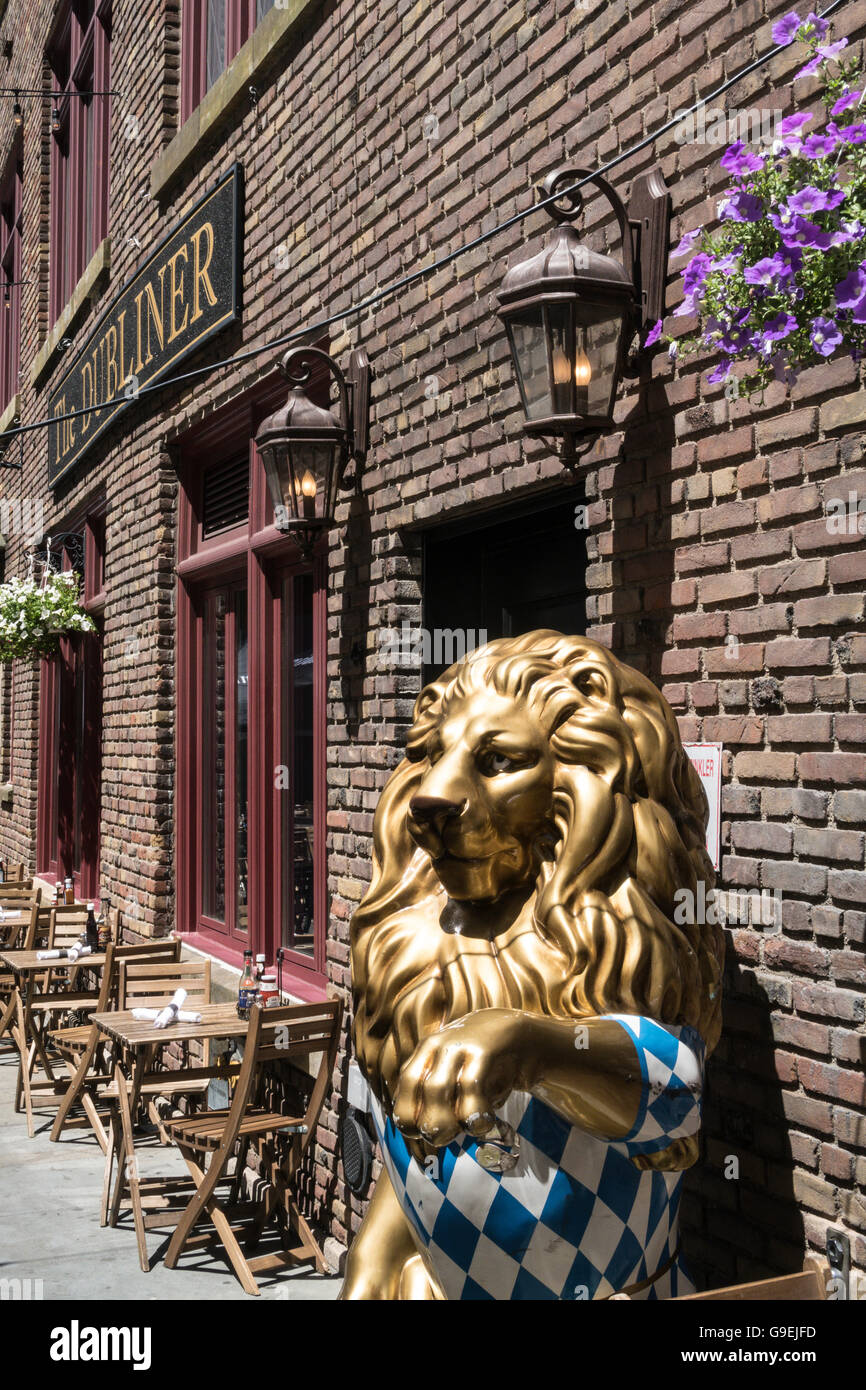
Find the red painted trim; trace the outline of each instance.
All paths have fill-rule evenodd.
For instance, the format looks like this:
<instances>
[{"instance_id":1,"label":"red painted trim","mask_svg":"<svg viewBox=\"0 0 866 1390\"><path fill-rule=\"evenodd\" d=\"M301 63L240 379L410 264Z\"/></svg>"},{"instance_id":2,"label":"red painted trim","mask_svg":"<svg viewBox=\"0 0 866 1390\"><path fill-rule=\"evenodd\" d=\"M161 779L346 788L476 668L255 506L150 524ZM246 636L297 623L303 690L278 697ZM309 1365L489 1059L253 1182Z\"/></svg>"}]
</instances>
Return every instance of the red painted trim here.
<instances>
[{"instance_id":1,"label":"red painted trim","mask_svg":"<svg viewBox=\"0 0 866 1390\"><path fill-rule=\"evenodd\" d=\"M316 967L323 976L327 971L327 935L329 919L329 903L327 893L327 687L326 654L327 648L327 555L320 550L314 561L313 617L313 702L314 732L314 939Z\"/></svg>"},{"instance_id":2,"label":"red painted trim","mask_svg":"<svg viewBox=\"0 0 866 1390\"><path fill-rule=\"evenodd\" d=\"M246 557L249 547L248 533L245 527L232 533L231 539L220 541L205 548L199 553L190 556L178 562L176 569L178 576L185 581L196 579L214 578L228 572L238 570Z\"/></svg>"},{"instance_id":3,"label":"red painted trim","mask_svg":"<svg viewBox=\"0 0 866 1390\"><path fill-rule=\"evenodd\" d=\"M247 815L249 945L274 960L281 941L282 899L281 791L274 785L274 769L282 760L282 579L307 567L297 545L275 527L264 470L252 441L261 418L286 398L286 382L274 373L249 395L211 417L190 436L172 441L179 446L181 489L178 521L177 734L176 826L177 927L189 940L203 943L219 957L240 963L242 940L231 946L231 907L225 926L201 918L201 788L203 749L201 731L210 716L201 701L204 681L200 597L208 587L247 580L249 701ZM324 997L327 911L326 898L326 572L324 559L317 562L314 602L314 757L317 763L314 820L314 907L317 929L314 958L292 955L290 969L302 998ZM201 513L205 468L238 454L244 446L250 453L250 500L248 524L213 539L201 537ZM226 805L234 806L233 789L226 785ZM327 399L324 375L315 390ZM231 847L226 844L226 863L232 866Z\"/></svg>"},{"instance_id":4,"label":"red painted trim","mask_svg":"<svg viewBox=\"0 0 866 1390\"><path fill-rule=\"evenodd\" d=\"M55 75L51 87L58 95L58 105L67 154L62 155L60 139L50 135L50 221L52 254L49 267L49 304L52 324L58 317L94 251L108 231L110 97L102 96L87 100L63 95L80 90L106 91L110 85L110 4L99 4L83 28L72 5L62 5L46 50L53 67L65 69L66 79L62 86ZM88 171L86 153L88 143L92 143L93 165ZM48 107L44 107L43 120L48 121Z\"/></svg>"},{"instance_id":5,"label":"red painted trim","mask_svg":"<svg viewBox=\"0 0 866 1390\"><path fill-rule=\"evenodd\" d=\"M56 825L55 796L57 756L54 717L57 677L57 660L43 660L40 664L38 763L37 783L38 791L37 820L37 872L56 875L56 837L53 832Z\"/></svg>"},{"instance_id":6,"label":"red painted trim","mask_svg":"<svg viewBox=\"0 0 866 1390\"><path fill-rule=\"evenodd\" d=\"M328 996L325 983L305 973L288 970L284 962L282 974L283 991L291 994L303 1002L324 1002ZM214 941L198 933L188 933L183 936L184 942L199 951L241 971L243 964L242 952L221 941Z\"/></svg>"}]
</instances>

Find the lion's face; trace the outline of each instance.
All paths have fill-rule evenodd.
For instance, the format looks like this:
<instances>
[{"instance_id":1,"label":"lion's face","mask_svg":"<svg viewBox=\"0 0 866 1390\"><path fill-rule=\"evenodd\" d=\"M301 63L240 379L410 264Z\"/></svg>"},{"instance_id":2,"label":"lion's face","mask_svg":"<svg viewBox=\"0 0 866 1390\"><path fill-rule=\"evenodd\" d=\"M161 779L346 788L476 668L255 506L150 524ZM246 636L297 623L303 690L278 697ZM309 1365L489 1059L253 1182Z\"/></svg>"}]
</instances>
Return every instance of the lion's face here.
<instances>
[{"instance_id":1,"label":"lion's face","mask_svg":"<svg viewBox=\"0 0 866 1390\"><path fill-rule=\"evenodd\" d=\"M454 702L430 735L426 750L428 766L408 805L407 825L413 839L430 857L436 874L451 899L481 902L495 900L505 892L533 882L539 865L533 848L552 830L552 795L555 763L546 731L537 722L526 703L488 690L471 694Z\"/></svg>"}]
</instances>

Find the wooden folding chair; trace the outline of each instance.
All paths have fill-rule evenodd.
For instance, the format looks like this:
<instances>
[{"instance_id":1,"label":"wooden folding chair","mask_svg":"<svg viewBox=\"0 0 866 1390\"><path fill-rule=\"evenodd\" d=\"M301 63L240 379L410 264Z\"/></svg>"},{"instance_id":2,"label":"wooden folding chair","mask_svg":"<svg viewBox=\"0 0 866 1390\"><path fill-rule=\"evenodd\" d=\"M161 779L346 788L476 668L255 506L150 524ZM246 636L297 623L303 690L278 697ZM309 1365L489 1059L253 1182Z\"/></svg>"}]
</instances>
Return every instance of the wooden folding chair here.
<instances>
[{"instance_id":1,"label":"wooden folding chair","mask_svg":"<svg viewBox=\"0 0 866 1390\"><path fill-rule=\"evenodd\" d=\"M105 1154L108 1147L108 1137L92 1093L112 1083L105 1057L106 1044L95 1024L86 1023L52 1030L49 1035L52 1046L61 1056L72 1079L62 1098L50 1136L51 1142L57 1142L65 1126L89 1122ZM166 938L133 945L120 945L113 943L107 948L100 989L94 1012L105 1013L116 1007L119 992L121 964L134 962L169 965L179 962L182 943L179 938ZM70 1117L70 1111L76 1103L84 1108L84 1117Z\"/></svg>"},{"instance_id":2,"label":"wooden folding chair","mask_svg":"<svg viewBox=\"0 0 866 1390\"><path fill-rule=\"evenodd\" d=\"M17 901L23 897L31 897L33 890L33 879L23 879L12 882L6 881L0 884L0 903L5 904L9 902Z\"/></svg>"},{"instance_id":3,"label":"wooden folding chair","mask_svg":"<svg viewBox=\"0 0 866 1390\"><path fill-rule=\"evenodd\" d=\"M0 894L4 891L7 886L19 886L26 883L32 887L32 878L26 878L23 862L12 863L7 864L4 878L0 883Z\"/></svg>"},{"instance_id":4,"label":"wooden folding chair","mask_svg":"<svg viewBox=\"0 0 866 1390\"><path fill-rule=\"evenodd\" d=\"M121 1012L140 1007L161 1007L168 1004L179 987L188 992L184 1008L194 1011L211 1002L211 959L205 959L167 964L161 962L144 964L122 960L119 967L118 1007ZM181 1069L166 1069L156 1074L148 1068L148 1078L141 1087L139 1099L146 1101L148 1116L157 1128L162 1142L169 1143L166 1123L158 1113L155 1102L162 1097L175 1105L182 1097L195 1106L206 1094L210 1080L197 1076L189 1076ZM123 1167L122 1162L112 1198L111 1186L114 1157L119 1148L121 1125L118 1106L127 1105L131 1087L129 1079L124 1082L126 1093L122 1098L118 1087L119 1071L116 1067L114 1077L101 1095L111 1106L112 1139L108 1145L104 1175L101 1224L116 1225L123 1189ZM154 1032L154 1050L172 1042L170 1035Z\"/></svg>"},{"instance_id":5,"label":"wooden folding chair","mask_svg":"<svg viewBox=\"0 0 866 1390\"><path fill-rule=\"evenodd\" d=\"M203 1238L221 1240L244 1291L255 1296L260 1292L253 1273L313 1260L320 1274L325 1268L322 1252L299 1208L295 1188L296 1176L315 1129L332 1075L338 1047L342 1006L338 1000L325 1003L264 1009L254 1006L244 1045L244 1058L231 1106L171 1121L166 1126L181 1152L197 1189L179 1220L169 1246L165 1264L174 1269L186 1244L201 1243L192 1230L206 1214L216 1230ZM249 1236L249 1243L255 1244L273 1212L282 1213L282 1223L293 1230L297 1243L294 1247L248 1259L243 1253L228 1213L217 1197L217 1186L227 1178L227 1169L239 1139L240 1145L229 1196L237 1203L248 1144L260 1139L270 1182ZM318 1054L321 1058L310 1098L303 1116L293 1116L250 1106L264 1065ZM276 1158L276 1143L282 1136L290 1140L282 1160Z\"/></svg>"},{"instance_id":6,"label":"wooden folding chair","mask_svg":"<svg viewBox=\"0 0 866 1390\"><path fill-rule=\"evenodd\" d=\"M18 949L33 950L36 938L41 902L41 889L37 888L28 895L29 911L18 925L5 949ZM10 973L0 973L0 1038L11 1029L15 1008L15 976Z\"/></svg>"},{"instance_id":7,"label":"wooden folding chair","mask_svg":"<svg viewBox=\"0 0 866 1390\"><path fill-rule=\"evenodd\" d=\"M24 1027L28 1043L27 1055L21 1055L14 1105L16 1113L21 1110L24 1093L24 1071L26 1066L30 1088L30 1105L35 1097L53 1104L57 1102L59 1079L53 1069L59 1058L51 1058L48 1048L47 1016L67 1014L71 1011L95 1011L99 997L99 987L79 987L79 975L89 969L86 955L78 964L64 960L46 960L44 972L31 976L24 1005ZM37 918L36 936L45 931L47 949L67 949L79 942L86 927L88 913L85 904L54 905L47 909L47 930L44 921L46 909L40 908ZM32 1079L37 1058L44 1074L44 1079Z\"/></svg>"}]
</instances>

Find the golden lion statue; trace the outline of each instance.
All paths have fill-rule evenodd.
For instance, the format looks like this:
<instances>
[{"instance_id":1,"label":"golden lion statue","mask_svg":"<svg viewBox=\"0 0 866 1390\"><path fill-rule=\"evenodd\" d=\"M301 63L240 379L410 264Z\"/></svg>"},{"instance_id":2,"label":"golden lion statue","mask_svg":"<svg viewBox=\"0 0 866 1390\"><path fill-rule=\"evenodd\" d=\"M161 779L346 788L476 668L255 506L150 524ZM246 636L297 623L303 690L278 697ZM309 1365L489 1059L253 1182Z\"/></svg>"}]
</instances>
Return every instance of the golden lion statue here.
<instances>
[{"instance_id":1,"label":"golden lion statue","mask_svg":"<svg viewBox=\"0 0 866 1390\"><path fill-rule=\"evenodd\" d=\"M664 1298L691 1290L679 1259L678 1210L682 1171L696 1159L704 1058L719 1040L723 941L714 914L675 910L674 901L704 904L714 878L705 847L707 804L700 781L683 750L672 711L650 681L589 639L539 631L480 647L425 689L417 701L405 759L387 781L374 820L374 880L351 925L355 1050L372 1091L374 1117L385 1167L348 1258L344 1299L592 1299L626 1291L634 1298Z\"/></svg>"}]
</instances>

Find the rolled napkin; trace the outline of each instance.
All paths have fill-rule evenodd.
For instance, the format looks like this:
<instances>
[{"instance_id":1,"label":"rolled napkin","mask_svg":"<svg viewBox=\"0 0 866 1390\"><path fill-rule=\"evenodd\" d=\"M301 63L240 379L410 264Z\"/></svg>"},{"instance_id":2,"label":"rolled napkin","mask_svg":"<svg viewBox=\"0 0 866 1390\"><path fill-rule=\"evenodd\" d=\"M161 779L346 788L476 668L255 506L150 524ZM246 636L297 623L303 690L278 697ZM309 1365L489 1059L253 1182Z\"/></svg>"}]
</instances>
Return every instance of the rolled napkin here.
<instances>
[{"instance_id":1,"label":"rolled napkin","mask_svg":"<svg viewBox=\"0 0 866 1390\"><path fill-rule=\"evenodd\" d=\"M139 1021L155 1021L164 1010L159 1010L152 1008L140 1007L131 1010L132 1017ZM202 1021L200 1013L178 1009L175 1016L177 1021L183 1023L198 1023Z\"/></svg>"},{"instance_id":2,"label":"rolled napkin","mask_svg":"<svg viewBox=\"0 0 866 1390\"><path fill-rule=\"evenodd\" d=\"M175 1021L188 993L180 987L175 993L171 1002L157 1015L153 1025L155 1029L164 1029Z\"/></svg>"},{"instance_id":3,"label":"rolled napkin","mask_svg":"<svg viewBox=\"0 0 866 1390\"><path fill-rule=\"evenodd\" d=\"M69 954L65 948L53 949L40 950L36 952L37 959L41 960L58 959L65 959Z\"/></svg>"},{"instance_id":4,"label":"rolled napkin","mask_svg":"<svg viewBox=\"0 0 866 1390\"><path fill-rule=\"evenodd\" d=\"M92 948L88 945L79 942L72 946L67 953L68 960L73 963L80 959L92 953Z\"/></svg>"}]
</instances>

